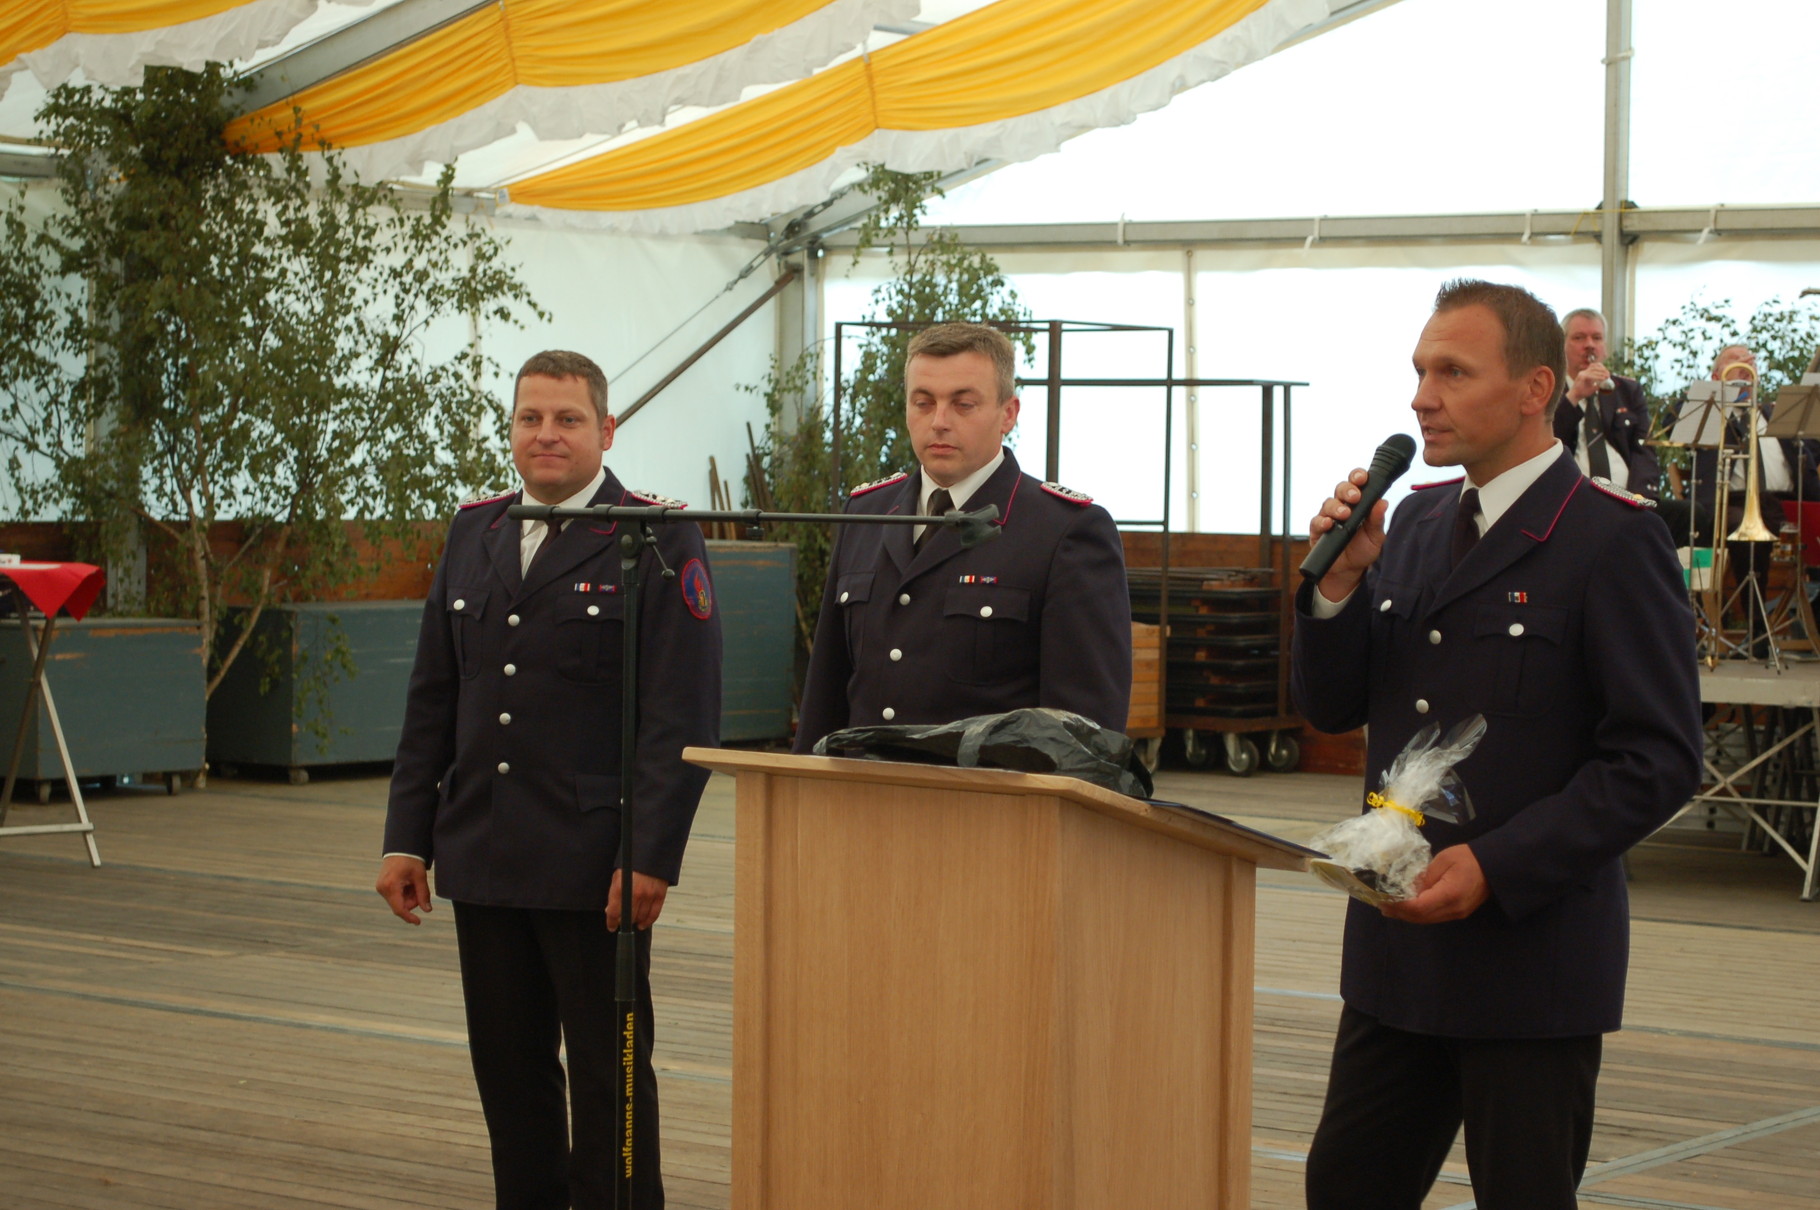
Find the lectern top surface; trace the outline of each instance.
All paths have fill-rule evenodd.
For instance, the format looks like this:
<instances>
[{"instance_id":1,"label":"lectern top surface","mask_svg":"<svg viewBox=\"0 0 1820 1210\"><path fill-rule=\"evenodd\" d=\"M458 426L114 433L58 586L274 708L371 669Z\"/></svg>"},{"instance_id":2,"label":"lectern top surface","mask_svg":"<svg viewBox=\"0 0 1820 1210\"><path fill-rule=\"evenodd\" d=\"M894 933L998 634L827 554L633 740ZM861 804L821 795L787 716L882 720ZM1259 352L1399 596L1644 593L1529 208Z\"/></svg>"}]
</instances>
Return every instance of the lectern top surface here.
<instances>
[{"instance_id":1,"label":"lectern top surface","mask_svg":"<svg viewBox=\"0 0 1820 1210\"><path fill-rule=\"evenodd\" d=\"M1268 868L1306 871L1311 849L1180 804L1145 802L1072 777L980 768L690 747L684 750L684 759L703 767L735 774L752 773L865 783L887 783L944 790L968 790L979 794L1059 797L1107 815L1123 818L1132 824L1172 835L1185 842L1228 852Z\"/></svg>"}]
</instances>

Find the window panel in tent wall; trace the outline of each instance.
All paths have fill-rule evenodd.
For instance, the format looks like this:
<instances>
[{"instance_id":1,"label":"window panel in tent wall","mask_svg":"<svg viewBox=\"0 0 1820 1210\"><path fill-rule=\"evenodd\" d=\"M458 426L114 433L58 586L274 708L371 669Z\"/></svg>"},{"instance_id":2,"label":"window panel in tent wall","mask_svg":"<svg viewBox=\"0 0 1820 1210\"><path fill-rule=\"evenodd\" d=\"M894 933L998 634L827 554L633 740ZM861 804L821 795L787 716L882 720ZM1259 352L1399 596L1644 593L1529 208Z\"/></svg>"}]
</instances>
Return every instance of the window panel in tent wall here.
<instances>
[{"instance_id":1,"label":"window panel in tent wall","mask_svg":"<svg viewBox=\"0 0 1820 1210\"><path fill-rule=\"evenodd\" d=\"M1594 0L1403 0L1380 11L1188 92L1128 125L1086 133L1040 159L1001 170L960 188L931 207L931 223L976 223L1218 219L1313 215L1431 213L1596 207L1602 188L1604 4ZM1641 7L1681 0L1640 0Z\"/></svg>"},{"instance_id":2,"label":"window panel in tent wall","mask_svg":"<svg viewBox=\"0 0 1820 1210\"><path fill-rule=\"evenodd\" d=\"M1773 300L1796 302L1804 288L1820 288L1820 249L1813 240L1746 240L1721 237L1699 245L1692 240L1650 241L1633 246L1632 254L1637 298L1633 334L1649 336L1666 320L1679 313L1685 303L1698 297L1712 304L1730 300L1732 313L1744 323L1760 305ZM1820 297L1810 297L1799 304L1820 313Z\"/></svg>"},{"instance_id":3,"label":"window panel in tent wall","mask_svg":"<svg viewBox=\"0 0 1820 1210\"><path fill-rule=\"evenodd\" d=\"M1218 366L1240 356L1253 367L1248 374L1310 382L1295 391L1289 514L1296 533L1350 468L1366 465L1378 445L1394 432L1417 432L1409 404L1415 390L1410 358L1439 286L1448 278L1476 276L1525 286L1559 311L1598 303L1599 272L1595 248L1462 246L1242 253L1199 256L1198 311L1202 356ZM1236 454L1210 439L1202 448L1202 529L1217 532L1252 532L1257 525L1256 437ZM1453 476L1457 470L1427 468L1418 455L1416 465L1388 497L1395 502L1415 483Z\"/></svg>"},{"instance_id":4,"label":"window panel in tent wall","mask_svg":"<svg viewBox=\"0 0 1820 1210\"><path fill-rule=\"evenodd\" d=\"M725 294L722 290L761 245L728 237L648 238L494 219L535 299L552 315L548 324L531 319L524 328L490 327L483 333L487 352L500 366L500 377L490 385L500 400L509 402L518 366L535 351L568 348L591 356L608 375L613 411L625 409L761 293L776 274L768 265ZM761 430L765 419L762 398L738 388L762 381L775 348L774 302L758 311L620 429L607 459L627 486L657 491L705 509L709 502L707 459L712 455L739 503L744 500L743 473L747 451L746 422ZM668 335L706 303L710 305L673 335Z\"/></svg>"},{"instance_id":5,"label":"window panel in tent wall","mask_svg":"<svg viewBox=\"0 0 1820 1210\"><path fill-rule=\"evenodd\" d=\"M1815 154L1813 116L1820 107L1820 87L1814 79L1815 44L1820 37L1820 6L1809 0L1731 0L1722 7L1690 0L1641 0L1635 4L1631 162L1631 197L1642 206L1804 203L1820 202L1820 157Z\"/></svg>"},{"instance_id":6,"label":"window panel in tent wall","mask_svg":"<svg viewBox=\"0 0 1820 1210\"><path fill-rule=\"evenodd\" d=\"M1033 253L1012 251L993 254L1036 320L1062 319L1106 323L1153 325L1175 333L1175 371L1187 364L1182 334L1183 296L1180 253L1142 251ZM1058 473L1059 481L1090 495L1120 519L1160 520L1163 511L1164 391L1153 388L1070 387L1064 391ZM1063 376L1104 378L1163 377L1170 373L1168 334L1156 331L1126 333L1078 331L1064 337ZM882 258L867 257L849 274L844 263L834 266L827 279L827 321L859 320L869 311L870 292L889 272ZM1020 388L1021 416L1010 444L1025 471L1043 476L1048 436L1046 384L1036 382ZM1048 373L1047 336L1036 340L1034 360L1020 365L1019 376L1042 380ZM1185 517L1179 423L1173 511L1177 525ZM1176 393L1179 422L1182 393Z\"/></svg>"}]
</instances>

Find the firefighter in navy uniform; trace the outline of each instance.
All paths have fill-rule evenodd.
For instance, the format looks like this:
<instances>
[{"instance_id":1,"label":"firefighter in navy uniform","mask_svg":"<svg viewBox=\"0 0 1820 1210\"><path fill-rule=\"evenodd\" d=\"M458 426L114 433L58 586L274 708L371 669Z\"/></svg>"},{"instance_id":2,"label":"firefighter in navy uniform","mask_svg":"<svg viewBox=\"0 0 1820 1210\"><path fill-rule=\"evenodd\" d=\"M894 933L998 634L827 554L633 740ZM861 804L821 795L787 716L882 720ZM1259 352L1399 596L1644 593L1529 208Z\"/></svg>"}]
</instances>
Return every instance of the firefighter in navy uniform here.
<instances>
[{"instance_id":1,"label":"firefighter in navy uniform","mask_svg":"<svg viewBox=\"0 0 1820 1210\"><path fill-rule=\"evenodd\" d=\"M616 1151L615 1080L619 1070L611 930L617 927L622 633L618 523L519 521L505 515L521 492L464 506L455 518L425 611L388 806L379 890L397 915L414 925L431 906L427 870L434 868L438 893L453 901L473 1064L491 1141L498 1206L527 1210L606 1207L612 1203ZM639 929L634 1196L640 1208L662 1207L656 1089L651 1063L650 928L674 884L707 772L682 762L682 748L718 742L721 638L700 530L692 524L656 526L657 550L678 579L665 582L650 551L642 556L640 687L634 795L634 919ZM676 503L627 491L600 462L614 429L601 370L580 354L546 351L526 362L515 388L511 446L528 501L564 505Z\"/></svg>"},{"instance_id":2,"label":"firefighter in navy uniform","mask_svg":"<svg viewBox=\"0 0 1820 1210\"><path fill-rule=\"evenodd\" d=\"M1022 473L1002 442L1018 417L1012 346L1002 333L979 324L943 324L913 338L906 357L907 424L920 469L854 490L848 513L928 515L998 506L998 536L969 549L952 528L893 525L843 525L832 556L804 691L795 751L808 752L821 737L843 728L884 723L929 724L1035 706L1068 709L1117 732L1127 725L1131 678L1130 609L1120 537L1108 513L1084 495Z\"/></svg>"},{"instance_id":3,"label":"firefighter in navy uniform","mask_svg":"<svg viewBox=\"0 0 1820 1210\"><path fill-rule=\"evenodd\" d=\"M1669 537L1641 497L1586 478L1555 436L1551 417L1563 364L1563 333L1546 306L1518 287L1464 280L1446 285L1415 349L1415 409L1430 466L1462 466L1467 478L1411 492L1386 528L1380 501L1324 578L1298 591L1292 674L1295 703L1313 726L1333 734L1368 725L1367 770L1385 770L1420 729L1484 715L1486 735L1456 770L1477 811L1461 824L1431 818L1420 825L1435 854L1409 899L1377 908L1348 903L1340 988L1344 1000L1324 1107L1305 1166L1309 1210L1418 1210L1462 1127L1475 1199L1486 1210L1570 1210L1589 1155L1603 1035L1621 1027L1630 924L1621 855L1665 823L1699 786L1702 744L1692 618ZM1359 505L1366 472L1354 471L1310 524L1316 542Z\"/></svg>"}]
</instances>

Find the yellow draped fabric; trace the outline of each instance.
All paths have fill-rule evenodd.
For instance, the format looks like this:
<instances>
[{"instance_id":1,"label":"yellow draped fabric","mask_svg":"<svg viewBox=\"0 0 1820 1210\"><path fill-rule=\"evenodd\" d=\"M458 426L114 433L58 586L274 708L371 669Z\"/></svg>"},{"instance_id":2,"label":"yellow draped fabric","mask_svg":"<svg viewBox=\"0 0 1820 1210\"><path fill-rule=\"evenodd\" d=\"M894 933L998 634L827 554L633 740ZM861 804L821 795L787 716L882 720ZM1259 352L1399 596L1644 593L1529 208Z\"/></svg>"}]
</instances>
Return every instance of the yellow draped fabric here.
<instances>
[{"instance_id":1,"label":"yellow draped fabric","mask_svg":"<svg viewBox=\"0 0 1820 1210\"><path fill-rule=\"evenodd\" d=\"M876 52L682 126L514 184L509 189L511 203L566 209L629 212L713 200L767 184L825 160L876 131L929 131L957 129L1027 115L1096 93L1188 52L1265 6L1270 0L1002 0Z\"/></svg>"},{"instance_id":2,"label":"yellow draped fabric","mask_svg":"<svg viewBox=\"0 0 1820 1210\"><path fill-rule=\"evenodd\" d=\"M829 0L522 0L502 0L375 60L234 122L227 132L230 140L253 151L274 151L292 125L293 109L301 111L307 139L351 148L405 136L465 113L520 86L557 88L627 81L704 60L779 29L827 5Z\"/></svg>"},{"instance_id":3,"label":"yellow draped fabric","mask_svg":"<svg viewBox=\"0 0 1820 1210\"><path fill-rule=\"evenodd\" d=\"M22 55L40 49L69 34L116 34L141 32L209 17L244 5L250 0L5 0L0 5L0 64L8 63Z\"/></svg>"}]
</instances>

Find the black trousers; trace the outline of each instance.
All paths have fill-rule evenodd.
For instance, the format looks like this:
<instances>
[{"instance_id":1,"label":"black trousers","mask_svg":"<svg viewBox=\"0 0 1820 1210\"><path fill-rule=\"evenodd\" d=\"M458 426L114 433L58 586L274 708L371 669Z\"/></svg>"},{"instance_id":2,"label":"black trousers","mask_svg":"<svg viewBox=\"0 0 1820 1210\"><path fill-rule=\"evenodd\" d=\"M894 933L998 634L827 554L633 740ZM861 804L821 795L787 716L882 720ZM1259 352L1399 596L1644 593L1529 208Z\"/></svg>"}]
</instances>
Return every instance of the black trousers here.
<instances>
[{"instance_id":1,"label":"black trousers","mask_svg":"<svg viewBox=\"0 0 1820 1210\"><path fill-rule=\"evenodd\" d=\"M622 1025L615 1002L615 935L606 929L604 912L505 908L457 902L454 906L472 1063L490 1137L498 1210L612 1210L617 1159L616 1088L620 1073ZM657 1090L652 1062L653 1014L650 991L650 932L637 934L637 1048L635 1053L633 1205L639 1210L662 1210L664 1199L660 1167ZM558 1056L559 1043L567 1052L568 1078Z\"/></svg>"},{"instance_id":2,"label":"black trousers","mask_svg":"<svg viewBox=\"0 0 1820 1210\"><path fill-rule=\"evenodd\" d=\"M1573 1210L1589 1152L1602 1039L1599 1035L1553 1039L1457 1039L1415 1034L1391 1028L1348 1006L1342 1011L1323 1114L1308 1159L1306 1186L1308 1210L1417 1210L1431 1188L1463 1122L1474 1197L1481 1210Z\"/></svg>"}]
</instances>

